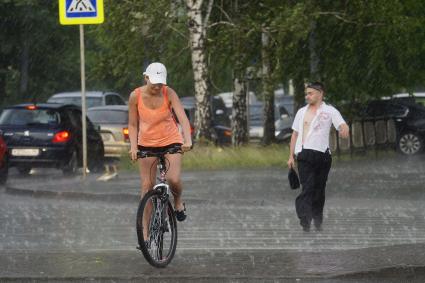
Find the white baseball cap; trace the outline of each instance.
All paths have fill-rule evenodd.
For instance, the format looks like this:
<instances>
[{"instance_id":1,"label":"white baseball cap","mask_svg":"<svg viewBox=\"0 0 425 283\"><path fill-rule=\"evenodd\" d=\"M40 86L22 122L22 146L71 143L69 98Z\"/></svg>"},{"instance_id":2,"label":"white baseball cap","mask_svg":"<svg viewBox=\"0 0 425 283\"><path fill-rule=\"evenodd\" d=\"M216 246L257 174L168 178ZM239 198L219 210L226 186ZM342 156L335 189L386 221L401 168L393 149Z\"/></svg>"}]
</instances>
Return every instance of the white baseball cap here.
<instances>
[{"instance_id":1,"label":"white baseball cap","mask_svg":"<svg viewBox=\"0 0 425 283\"><path fill-rule=\"evenodd\" d=\"M151 63L146 69L146 71L142 74L149 77L149 81L153 84L162 84L166 85L167 72L166 68L162 63L156 62L155 63Z\"/></svg>"}]
</instances>

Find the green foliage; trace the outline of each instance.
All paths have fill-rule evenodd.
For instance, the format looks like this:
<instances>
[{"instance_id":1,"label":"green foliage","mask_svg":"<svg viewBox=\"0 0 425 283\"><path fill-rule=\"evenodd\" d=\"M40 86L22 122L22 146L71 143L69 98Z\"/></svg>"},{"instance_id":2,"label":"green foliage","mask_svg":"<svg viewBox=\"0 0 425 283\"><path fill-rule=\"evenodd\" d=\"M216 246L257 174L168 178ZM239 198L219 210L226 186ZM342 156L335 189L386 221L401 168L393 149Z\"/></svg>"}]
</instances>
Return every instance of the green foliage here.
<instances>
[{"instance_id":1,"label":"green foliage","mask_svg":"<svg viewBox=\"0 0 425 283\"><path fill-rule=\"evenodd\" d=\"M79 64L78 31L69 27L63 27L58 24L58 6L57 1L37 1L33 0L17 1L4 1L0 2L0 37L1 41L0 68L0 103L7 104L33 100L42 101L56 91L75 87L75 81L79 82ZM24 80L25 76L29 79Z\"/></svg>"},{"instance_id":2,"label":"green foliage","mask_svg":"<svg viewBox=\"0 0 425 283\"><path fill-rule=\"evenodd\" d=\"M316 21L317 52L320 59L320 73L328 88L328 99L335 103L343 101L359 101L386 96L404 89L412 89L423 86L424 74L424 40L425 33L419 30L424 23L424 3L420 1L359 1L342 2L334 1L308 1L305 11L305 18ZM310 56L307 37L300 39L298 49L290 48L289 59L284 66L289 66L290 74L302 73L304 78L308 79L311 75L308 67ZM303 67L296 68L295 61L299 61Z\"/></svg>"},{"instance_id":3,"label":"green foliage","mask_svg":"<svg viewBox=\"0 0 425 283\"><path fill-rule=\"evenodd\" d=\"M125 94L129 94L132 90L143 83L143 71L150 62L160 61L166 65L168 70L168 84L174 88L180 96L193 95L192 78L190 55L187 44L187 36L188 32L178 6L174 7L169 1L143 1L131 0L123 2L122 1L105 1L106 12L106 19L104 24L98 26L91 35L96 39L96 51L93 55L97 63L92 65L94 70L93 79L107 83L108 88L113 88Z\"/></svg>"}]
</instances>

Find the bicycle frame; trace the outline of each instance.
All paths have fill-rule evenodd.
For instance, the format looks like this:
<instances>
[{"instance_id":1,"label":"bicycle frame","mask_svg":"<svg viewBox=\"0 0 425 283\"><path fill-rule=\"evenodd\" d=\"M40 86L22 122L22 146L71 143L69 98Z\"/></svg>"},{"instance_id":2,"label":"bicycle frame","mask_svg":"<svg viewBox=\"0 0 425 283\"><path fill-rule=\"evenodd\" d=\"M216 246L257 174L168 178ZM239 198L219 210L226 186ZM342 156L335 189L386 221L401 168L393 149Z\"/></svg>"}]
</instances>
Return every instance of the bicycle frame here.
<instances>
[{"instance_id":1,"label":"bicycle frame","mask_svg":"<svg viewBox=\"0 0 425 283\"><path fill-rule=\"evenodd\" d=\"M159 174L158 181L159 181L155 186L154 184L153 190L160 190L162 195L165 197L163 198L169 198L170 194L170 188L168 184L166 182L166 176L165 178L166 173L165 156L162 155L158 157L159 163L158 162ZM164 189L161 188L165 188L165 192Z\"/></svg>"}]
</instances>

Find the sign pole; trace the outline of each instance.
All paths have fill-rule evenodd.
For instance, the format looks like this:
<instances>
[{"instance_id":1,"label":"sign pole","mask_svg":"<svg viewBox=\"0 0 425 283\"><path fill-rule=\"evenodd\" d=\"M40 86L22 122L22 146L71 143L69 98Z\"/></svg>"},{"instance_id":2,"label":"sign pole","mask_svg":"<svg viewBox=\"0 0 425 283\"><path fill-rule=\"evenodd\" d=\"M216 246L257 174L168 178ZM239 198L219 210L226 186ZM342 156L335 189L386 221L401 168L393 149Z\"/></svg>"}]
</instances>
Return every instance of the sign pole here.
<instances>
[{"instance_id":1,"label":"sign pole","mask_svg":"<svg viewBox=\"0 0 425 283\"><path fill-rule=\"evenodd\" d=\"M85 58L84 53L85 55L84 36L84 25L80 23L79 27L80 33L80 41L81 75L81 86L82 118L82 134L83 142L82 140L83 156L83 178L85 181L87 174L87 135L86 126L87 128L86 121L86 96L85 91L86 93L85 78Z\"/></svg>"},{"instance_id":2,"label":"sign pole","mask_svg":"<svg viewBox=\"0 0 425 283\"><path fill-rule=\"evenodd\" d=\"M80 37L80 50L81 82L81 95L82 117L82 142L83 174L83 180L85 180L87 175L87 140L86 101L85 70L85 59L84 52L85 54L84 39L84 24L100 24L104 22L104 13L103 0L59 0L59 20L61 25L79 25Z\"/></svg>"}]
</instances>

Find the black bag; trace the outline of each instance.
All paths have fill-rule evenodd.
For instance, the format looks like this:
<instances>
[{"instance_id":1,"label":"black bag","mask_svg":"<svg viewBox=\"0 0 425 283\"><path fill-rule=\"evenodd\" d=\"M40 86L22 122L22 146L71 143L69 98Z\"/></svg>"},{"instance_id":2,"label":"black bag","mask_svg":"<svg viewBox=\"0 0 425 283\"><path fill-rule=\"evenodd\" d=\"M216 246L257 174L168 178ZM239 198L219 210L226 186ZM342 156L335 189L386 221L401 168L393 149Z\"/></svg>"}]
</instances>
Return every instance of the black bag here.
<instances>
[{"instance_id":1,"label":"black bag","mask_svg":"<svg viewBox=\"0 0 425 283\"><path fill-rule=\"evenodd\" d=\"M300 186L300 184L298 176L296 170L292 168L290 168L288 174L288 181L289 179L290 188L294 190L299 188Z\"/></svg>"}]
</instances>

